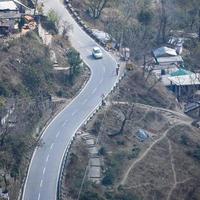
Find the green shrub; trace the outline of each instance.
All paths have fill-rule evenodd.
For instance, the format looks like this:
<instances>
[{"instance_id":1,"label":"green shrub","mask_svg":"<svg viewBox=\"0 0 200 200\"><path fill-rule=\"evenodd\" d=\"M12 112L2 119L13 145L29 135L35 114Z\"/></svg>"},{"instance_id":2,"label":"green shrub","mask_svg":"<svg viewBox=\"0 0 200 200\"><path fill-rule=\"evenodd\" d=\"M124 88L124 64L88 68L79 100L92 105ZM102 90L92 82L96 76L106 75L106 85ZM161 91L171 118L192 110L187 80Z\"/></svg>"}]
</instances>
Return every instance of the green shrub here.
<instances>
[{"instance_id":1,"label":"green shrub","mask_svg":"<svg viewBox=\"0 0 200 200\"><path fill-rule=\"evenodd\" d=\"M9 96L10 90L9 92L8 85L4 82L0 81L0 96L5 96L5 97Z\"/></svg>"},{"instance_id":2,"label":"green shrub","mask_svg":"<svg viewBox=\"0 0 200 200\"><path fill-rule=\"evenodd\" d=\"M123 190L118 193L117 194L113 192L114 193L108 192L106 192L105 195L108 200L139 200L139 198L135 195L129 192Z\"/></svg>"},{"instance_id":3,"label":"green shrub","mask_svg":"<svg viewBox=\"0 0 200 200\"><path fill-rule=\"evenodd\" d=\"M79 74L80 72L80 66L82 62L79 52L78 53L75 49L71 48L68 52L67 55L67 59L70 66L69 75L69 80L72 85L75 77L75 76Z\"/></svg>"},{"instance_id":4,"label":"green shrub","mask_svg":"<svg viewBox=\"0 0 200 200\"><path fill-rule=\"evenodd\" d=\"M132 150L132 152L128 155L128 159L133 159L137 158L140 152L140 148L136 147L135 146Z\"/></svg>"},{"instance_id":5,"label":"green shrub","mask_svg":"<svg viewBox=\"0 0 200 200\"><path fill-rule=\"evenodd\" d=\"M185 135L181 135L180 142L182 144L187 146L189 143L189 138Z\"/></svg>"},{"instance_id":6,"label":"green shrub","mask_svg":"<svg viewBox=\"0 0 200 200\"><path fill-rule=\"evenodd\" d=\"M41 79L39 74L35 68L27 67L24 72L23 75L23 79L24 83L28 89L30 89L33 93L36 89L37 91L41 83Z\"/></svg>"},{"instance_id":7,"label":"green shrub","mask_svg":"<svg viewBox=\"0 0 200 200\"><path fill-rule=\"evenodd\" d=\"M100 156L101 155L103 156L106 155L106 151L105 147L101 147L98 152Z\"/></svg>"},{"instance_id":8,"label":"green shrub","mask_svg":"<svg viewBox=\"0 0 200 200\"><path fill-rule=\"evenodd\" d=\"M80 198L80 200L102 200L104 199L100 197L98 193L93 192L89 191L85 191L84 194L83 192Z\"/></svg>"},{"instance_id":9,"label":"green shrub","mask_svg":"<svg viewBox=\"0 0 200 200\"><path fill-rule=\"evenodd\" d=\"M115 177L114 176L113 169L112 171L109 167L108 171L107 169L104 177L102 180L102 184L105 186L108 186L113 184Z\"/></svg>"},{"instance_id":10,"label":"green shrub","mask_svg":"<svg viewBox=\"0 0 200 200\"><path fill-rule=\"evenodd\" d=\"M198 144L195 149L192 151L188 151L187 154L195 159L200 162L200 147Z\"/></svg>"}]
</instances>

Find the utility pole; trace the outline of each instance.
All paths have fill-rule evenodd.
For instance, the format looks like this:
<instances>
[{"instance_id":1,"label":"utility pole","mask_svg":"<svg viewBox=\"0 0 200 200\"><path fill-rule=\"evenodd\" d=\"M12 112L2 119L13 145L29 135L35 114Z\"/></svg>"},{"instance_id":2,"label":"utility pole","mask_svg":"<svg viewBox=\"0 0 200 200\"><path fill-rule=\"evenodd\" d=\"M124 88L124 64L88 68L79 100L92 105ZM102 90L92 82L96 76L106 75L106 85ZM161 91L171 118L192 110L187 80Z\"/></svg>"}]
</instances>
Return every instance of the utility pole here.
<instances>
[{"instance_id":1,"label":"utility pole","mask_svg":"<svg viewBox=\"0 0 200 200\"><path fill-rule=\"evenodd\" d=\"M38 2L38 0L35 1L34 16L36 15L36 11Z\"/></svg>"}]
</instances>

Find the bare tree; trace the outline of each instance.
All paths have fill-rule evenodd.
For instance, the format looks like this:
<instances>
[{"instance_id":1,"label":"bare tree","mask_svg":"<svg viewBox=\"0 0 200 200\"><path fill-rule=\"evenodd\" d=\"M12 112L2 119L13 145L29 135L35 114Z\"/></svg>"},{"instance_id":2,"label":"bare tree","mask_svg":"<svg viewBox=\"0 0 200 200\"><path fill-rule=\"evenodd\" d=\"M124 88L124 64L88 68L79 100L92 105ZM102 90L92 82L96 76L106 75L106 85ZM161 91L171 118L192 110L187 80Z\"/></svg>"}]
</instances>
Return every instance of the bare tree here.
<instances>
[{"instance_id":1,"label":"bare tree","mask_svg":"<svg viewBox=\"0 0 200 200\"><path fill-rule=\"evenodd\" d=\"M97 19L99 18L102 12L102 11L105 7L109 0L89 0L89 5L88 3L89 9L89 11L92 18Z\"/></svg>"},{"instance_id":2,"label":"bare tree","mask_svg":"<svg viewBox=\"0 0 200 200\"><path fill-rule=\"evenodd\" d=\"M160 16L160 19L158 32L157 37L157 42L166 42L166 31L168 20L167 14L166 11L166 0L161 0L160 3L160 11L159 9L160 13L159 12Z\"/></svg>"}]
</instances>

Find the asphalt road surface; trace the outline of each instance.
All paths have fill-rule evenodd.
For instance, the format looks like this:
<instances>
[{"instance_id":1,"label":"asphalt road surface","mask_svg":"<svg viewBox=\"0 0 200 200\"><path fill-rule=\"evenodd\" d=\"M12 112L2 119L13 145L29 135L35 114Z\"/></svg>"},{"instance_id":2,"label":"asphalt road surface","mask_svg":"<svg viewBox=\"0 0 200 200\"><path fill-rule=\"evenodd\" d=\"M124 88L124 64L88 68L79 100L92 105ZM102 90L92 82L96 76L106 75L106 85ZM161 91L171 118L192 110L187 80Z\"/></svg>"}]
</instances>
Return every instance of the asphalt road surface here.
<instances>
[{"instance_id":1,"label":"asphalt road surface","mask_svg":"<svg viewBox=\"0 0 200 200\"><path fill-rule=\"evenodd\" d=\"M103 59L96 60L92 58L91 53L92 49L96 44L76 23L59 0L47 0L43 2L45 6L45 12L51 8L55 10L61 18L61 20L69 22L73 28L70 34L70 40L72 44L80 53L83 60L87 63L91 70L91 76L88 82L84 88L80 93L49 125L44 132L42 139L45 144L41 147L36 148L29 169L24 188L23 196L23 200L56 200L57 185L61 164L65 150L76 131L84 122L90 114L90 113L94 111L98 104L100 104L102 99L100 96L108 94L118 78L115 73L116 66L116 62L108 53L103 50Z\"/></svg>"}]
</instances>

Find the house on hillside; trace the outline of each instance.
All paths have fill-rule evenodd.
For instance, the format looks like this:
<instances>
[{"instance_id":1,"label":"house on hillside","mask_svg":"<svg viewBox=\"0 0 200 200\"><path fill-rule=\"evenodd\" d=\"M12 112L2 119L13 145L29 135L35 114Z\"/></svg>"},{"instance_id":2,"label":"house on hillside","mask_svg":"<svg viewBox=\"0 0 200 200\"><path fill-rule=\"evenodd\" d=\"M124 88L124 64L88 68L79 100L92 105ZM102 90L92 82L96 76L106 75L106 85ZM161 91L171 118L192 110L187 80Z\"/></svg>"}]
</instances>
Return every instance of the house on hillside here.
<instances>
[{"instance_id":1,"label":"house on hillside","mask_svg":"<svg viewBox=\"0 0 200 200\"><path fill-rule=\"evenodd\" d=\"M170 37L170 39L168 41L168 45L171 45L169 46L175 49L177 54L180 55L181 54L183 50L183 46L185 39L186 38L178 37Z\"/></svg>"},{"instance_id":2,"label":"house on hillside","mask_svg":"<svg viewBox=\"0 0 200 200\"><path fill-rule=\"evenodd\" d=\"M22 17L23 16L28 12L26 11L31 11L31 9L21 3L20 1L16 0L1 0L0 3L0 36L8 35L10 33L14 33L19 30L19 23Z\"/></svg>"},{"instance_id":3,"label":"house on hillside","mask_svg":"<svg viewBox=\"0 0 200 200\"><path fill-rule=\"evenodd\" d=\"M163 46L157 49L156 49L152 52L154 61L154 70L153 70L156 75L160 77L160 76L167 75L178 70L179 67L184 65L184 63L182 58L179 54L178 56L175 49L174 49Z\"/></svg>"},{"instance_id":4,"label":"house on hillside","mask_svg":"<svg viewBox=\"0 0 200 200\"><path fill-rule=\"evenodd\" d=\"M188 97L195 93L196 91L200 89L200 73L194 73L189 71L182 68L181 68L175 72L171 73L168 77L167 76L163 82L165 85L167 87L174 92L177 98L180 98L186 96Z\"/></svg>"},{"instance_id":5,"label":"house on hillside","mask_svg":"<svg viewBox=\"0 0 200 200\"><path fill-rule=\"evenodd\" d=\"M21 17L21 15L19 9L15 3L14 1L1 1L0 4L0 35L6 35L13 32L18 29L18 21Z\"/></svg>"},{"instance_id":6,"label":"house on hillside","mask_svg":"<svg viewBox=\"0 0 200 200\"><path fill-rule=\"evenodd\" d=\"M163 46L163 47L158 48L153 51L153 54L154 58L165 57L177 56L176 50L174 50L174 49Z\"/></svg>"},{"instance_id":7,"label":"house on hillside","mask_svg":"<svg viewBox=\"0 0 200 200\"><path fill-rule=\"evenodd\" d=\"M157 65L165 66L168 65L174 64L178 65L182 65L183 64L183 60L181 56L179 55L177 55L177 53L175 49L169 48L164 46L154 50L153 52L153 56Z\"/></svg>"}]
</instances>

